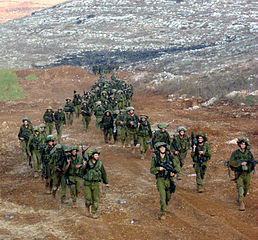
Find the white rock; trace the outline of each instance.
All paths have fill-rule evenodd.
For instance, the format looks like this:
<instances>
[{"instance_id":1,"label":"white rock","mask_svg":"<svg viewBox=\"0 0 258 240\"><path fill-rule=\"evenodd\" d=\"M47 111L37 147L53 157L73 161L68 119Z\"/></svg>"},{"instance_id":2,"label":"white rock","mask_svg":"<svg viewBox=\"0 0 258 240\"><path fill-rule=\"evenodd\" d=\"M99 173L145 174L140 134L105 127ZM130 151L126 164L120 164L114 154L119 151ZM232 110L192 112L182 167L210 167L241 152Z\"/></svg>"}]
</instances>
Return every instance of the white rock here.
<instances>
[{"instance_id":1,"label":"white rock","mask_svg":"<svg viewBox=\"0 0 258 240\"><path fill-rule=\"evenodd\" d=\"M237 144L237 142L238 138L236 138L232 140L226 142L226 144Z\"/></svg>"}]
</instances>

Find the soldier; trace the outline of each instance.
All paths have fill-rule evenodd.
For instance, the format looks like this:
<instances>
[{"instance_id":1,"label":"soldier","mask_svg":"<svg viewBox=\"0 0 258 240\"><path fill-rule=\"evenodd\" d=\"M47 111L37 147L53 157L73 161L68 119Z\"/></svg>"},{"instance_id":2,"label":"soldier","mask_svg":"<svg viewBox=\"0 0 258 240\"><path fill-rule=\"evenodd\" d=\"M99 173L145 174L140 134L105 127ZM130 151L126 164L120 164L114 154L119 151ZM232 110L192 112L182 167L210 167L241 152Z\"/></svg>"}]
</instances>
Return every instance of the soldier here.
<instances>
[{"instance_id":1,"label":"soldier","mask_svg":"<svg viewBox=\"0 0 258 240\"><path fill-rule=\"evenodd\" d=\"M25 118L22 119L23 124L21 126L18 134L18 138L20 141L22 148L23 155L25 162L28 158L27 149L27 144L30 137L33 132L33 128L31 123L29 119L25 117Z\"/></svg>"},{"instance_id":2,"label":"soldier","mask_svg":"<svg viewBox=\"0 0 258 240\"><path fill-rule=\"evenodd\" d=\"M88 156L89 156L89 160L87 161L83 160L83 165L81 171L84 180L84 190L85 200L86 212L86 216L89 216L93 218L98 218L97 212L98 208L99 192L99 182L103 181L104 184L106 184L106 187L109 187L107 176L104 166L102 162L99 157L100 153L100 151L99 150L94 148L89 151Z\"/></svg>"},{"instance_id":3,"label":"soldier","mask_svg":"<svg viewBox=\"0 0 258 240\"><path fill-rule=\"evenodd\" d=\"M88 130L88 128L91 118L91 113L89 108L87 104L87 102L83 102L82 104L81 111L83 126L83 130L86 131Z\"/></svg>"},{"instance_id":4,"label":"soldier","mask_svg":"<svg viewBox=\"0 0 258 240\"><path fill-rule=\"evenodd\" d=\"M138 133L137 133L139 140L140 145L141 159L143 159L145 158L145 154L148 148L148 142L152 137L152 133L150 124L148 120L148 116L144 115L140 115L140 120L138 126Z\"/></svg>"},{"instance_id":5,"label":"soldier","mask_svg":"<svg viewBox=\"0 0 258 240\"><path fill-rule=\"evenodd\" d=\"M119 114L115 122L115 126L116 124L118 138L121 143L122 147L125 148L126 131L125 112L125 111L126 110L122 109Z\"/></svg>"},{"instance_id":6,"label":"soldier","mask_svg":"<svg viewBox=\"0 0 258 240\"><path fill-rule=\"evenodd\" d=\"M66 185L64 172L65 168L65 160L66 158L65 153L61 144L57 144L55 147L55 150L49 162L49 167L51 171L52 175L53 183L52 192L51 192L54 199L56 197L56 193L58 189L58 188L61 184L61 203L64 203L66 196Z\"/></svg>"},{"instance_id":7,"label":"soldier","mask_svg":"<svg viewBox=\"0 0 258 240\"><path fill-rule=\"evenodd\" d=\"M81 99L80 94L78 94L75 90L74 93L73 104L74 106L76 118L79 118L80 113L81 103L82 102Z\"/></svg>"},{"instance_id":8,"label":"soldier","mask_svg":"<svg viewBox=\"0 0 258 240\"><path fill-rule=\"evenodd\" d=\"M67 97L66 99L66 103L64 107L64 111L66 116L67 125L70 126L72 126L73 120L73 114L75 110L74 111L74 106L72 102L71 103L71 98Z\"/></svg>"},{"instance_id":9,"label":"soldier","mask_svg":"<svg viewBox=\"0 0 258 240\"><path fill-rule=\"evenodd\" d=\"M67 162L65 167L65 171L68 177L71 184L70 185L70 192L73 204L73 207L76 207L76 201L78 196L80 192L81 185L80 170L81 167L83 162L82 157L77 154L79 150L80 149L76 146L72 146L71 149L71 155L68 156Z\"/></svg>"},{"instance_id":10,"label":"soldier","mask_svg":"<svg viewBox=\"0 0 258 240\"><path fill-rule=\"evenodd\" d=\"M53 110L51 106L48 106L46 109L46 111L43 116L43 121L46 125L46 129L47 135L51 135L52 134L53 126L54 119L53 114Z\"/></svg>"},{"instance_id":11,"label":"soldier","mask_svg":"<svg viewBox=\"0 0 258 240\"><path fill-rule=\"evenodd\" d=\"M200 132L196 134L196 141L193 147L191 154L191 156L193 160L193 167L195 170L196 174L197 192L201 193L204 192L203 186L203 182L205 174L207 167L207 163L210 159L212 154L210 147L207 142L207 138L205 134L202 132Z\"/></svg>"},{"instance_id":12,"label":"soldier","mask_svg":"<svg viewBox=\"0 0 258 240\"><path fill-rule=\"evenodd\" d=\"M27 151L30 158L32 157L33 161L34 177L39 177L39 172L41 172L41 151L40 153L41 147L40 129L37 125L33 128L34 134L31 135L28 141L27 147Z\"/></svg>"},{"instance_id":13,"label":"soldier","mask_svg":"<svg viewBox=\"0 0 258 240\"><path fill-rule=\"evenodd\" d=\"M182 126L181 126L177 128L178 135L176 136L175 134L171 142L170 148L172 153L178 158L180 164L180 168L182 168L183 167L185 158L186 158L187 152L190 148L190 141L189 137L185 134L186 130L186 128ZM177 180L181 180L181 176L180 171L177 176ZM181 169L180 170L181 172Z\"/></svg>"},{"instance_id":14,"label":"soldier","mask_svg":"<svg viewBox=\"0 0 258 240\"><path fill-rule=\"evenodd\" d=\"M250 144L248 139L243 137L239 138L237 142L239 149L235 150L231 155L230 159L229 164L231 168L235 173L235 180L238 193L239 210L241 211L245 211L244 197L247 195L250 186L251 178L251 172L254 171L255 167L255 163L256 163L252 154L250 150Z\"/></svg>"},{"instance_id":15,"label":"soldier","mask_svg":"<svg viewBox=\"0 0 258 240\"><path fill-rule=\"evenodd\" d=\"M100 124L101 126L102 131L103 129L104 135L104 139L105 143L109 143L111 141L113 134L114 124L114 120L110 110L106 110L104 115Z\"/></svg>"},{"instance_id":16,"label":"soldier","mask_svg":"<svg viewBox=\"0 0 258 240\"><path fill-rule=\"evenodd\" d=\"M105 110L101 104L101 102L99 101L96 102L96 107L94 113L94 114L96 118L96 130L98 134L98 130L100 129L100 123L102 119L105 112Z\"/></svg>"},{"instance_id":17,"label":"soldier","mask_svg":"<svg viewBox=\"0 0 258 240\"><path fill-rule=\"evenodd\" d=\"M170 143L170 138L169 134L166 130L166 128L170 125L166 123L159 123L158 126L159 130L157 132L156 130L152 139L152 145L154 149L155 144L158 142L165 142L168 146L169 149Z\"/></svg>"},{"instance_id":18,"label":"soldier","mask_svg":"<svg viewBox=\"0 0 258 240\"><path fill-rule=\"evenodd\" d=\"M150 172L156 176L156 182L157 188L159 192L160 198L160 219L165 221L166 217L166 212L168 203L171 198L171 194L175 192L175 185L173 179L173 178L179 169L177 162L170 152L168 148L168 145L164 142L157 142L154 147L156 148L155 153L152 158Z\"/></svg>"},{"instance_id":19,"label":"soldier","mask_svg":"<svg viewBox=\"0 0 258 240\"><path fill-rule=\"evenodd\" d=\"M43 147L42 152L42 175L45 179L45 184L46 192L47 194L51 194L53 183L51 172L49 167L49 163L51 159L53 151L52 150L54 149L55 145L54 143L55 139L52 135L48 135L46 139L47 145Z\"/></svg>"},{"instance_id":20,"label":"soldier","mask_svg":"<svg viewBox=\"0 0 258 240\"><path fill-rule=\"evenodd\" d=\"M39 126L41 130L40 134L41 144L41 145L45 145L46 144L46 140L47 134L45 130L46 126L44 123L41 123Z\"/></svg>"},{"instance_id":21,"label":"soldier","mask_svg":"<svg viewBox=\"0 0 258 240\"><path fill-rule=\"evenodd\" d=\"M57 135L59 145L60 144L62 135L62 131L63 127L66 123L66 120L64 112L63 113L63 109L60 105L59 107L55 113L54 114L54 118Z\"/></svg>"},{"instance_id":22,"label":"soldier","mask_svg":"<svg viewBox=\"0 0 258 240\"><path fill-rule=\"evenodd\" d=\"M127 107L127 113L129 110L129 115L127 115L126 120L126 124L129 136L130 146L132 149L132 153L135 153L135 147L137 144L138 139L137 134L138 125L139 119L137 115L135 114L134 109L133 107Z\"/></svg>"}]
</instances>

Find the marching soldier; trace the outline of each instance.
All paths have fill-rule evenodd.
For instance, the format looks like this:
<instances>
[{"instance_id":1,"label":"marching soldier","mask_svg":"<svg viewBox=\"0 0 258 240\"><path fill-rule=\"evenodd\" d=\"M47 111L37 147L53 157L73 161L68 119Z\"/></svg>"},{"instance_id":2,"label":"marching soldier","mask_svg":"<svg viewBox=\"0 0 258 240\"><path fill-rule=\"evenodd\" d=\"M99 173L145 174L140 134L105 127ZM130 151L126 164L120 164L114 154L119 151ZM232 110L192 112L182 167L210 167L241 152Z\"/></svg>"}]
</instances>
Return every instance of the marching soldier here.
<instances>
[{"instance_id":1,"label":"marching soldier","mask_svg":"<svg viewBox=\"0 0 258 240\"><path fill-rule=\"evenodd\" d=\"M43 122L45 123L46 127L46 129L47 135L51 135L52 134L53 126L54 118L53 114L53 110L51 106L50 106L46 108L46 111L43 116Z\"/></svg>"},{"instance_id":2,"label":"marching soldier","mask_svg":"<svg viewBox=\"0 0 258 240\"><path fill-rule=\"evenodd\" d=\"M83 126L83 130L86 131L88 130L88 128L91 118L91 113L89 108L87 104L87 102L83 102L82 104L81 111Z\"/></svg>"},{"instance_id":3,"label":"marching soldier","mask_svg":"<svg viewBox=\"0 0 258 240\"><path fill-rule=\"evenodd\" d=\"M62 135L62 131L63 127L66 123L66 120L65 115L63 111L63 108L60 106L54 114L54 118L57 135L59 145L60 144Z\"/></svg>"},{"instance_id":4,"label":"marching soldier","mask_svg":"<svg viewBox=\"0 0 258 240\"><path fill-rule=\"evenodd\" d=\"M66 103L64 107L64 111L66 116L67 125L70 126L72 126L73 120L73 114L75 110L74 107L73 103L71 102L71 98L67 97L66 99Z\"/></svg>"},{"instance_id":5,"label":"marching soldier","mask_svg":"<svg viewBox=\"0 0 258 240\"><path fill-rule=\"evenodd\" d=\"M155 131L152 139L152 147L154 148L156 143L159 142L164 142L168 145L168 149L170 146L170 138L169 134L166 130L166 128L170 125L166 123L159 123L158 126L159 130Z\"/></svg>"}]
</instances>

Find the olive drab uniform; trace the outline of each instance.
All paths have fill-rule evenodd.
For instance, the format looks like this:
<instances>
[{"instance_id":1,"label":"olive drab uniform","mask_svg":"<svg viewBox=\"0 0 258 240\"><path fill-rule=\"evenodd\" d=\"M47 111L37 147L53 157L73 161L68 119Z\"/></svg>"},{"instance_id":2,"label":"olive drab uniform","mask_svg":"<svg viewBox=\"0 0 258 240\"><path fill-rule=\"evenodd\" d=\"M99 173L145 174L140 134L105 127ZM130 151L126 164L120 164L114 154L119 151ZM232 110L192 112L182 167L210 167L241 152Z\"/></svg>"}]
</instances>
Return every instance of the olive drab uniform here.
<instances>
[{"instance_id":1,"label":"olive drab uniform","mask_svg":"<svg viewBox=\"0 0 258 240\"><path fill-rule=\"evenodd\" d=\"M234 151L231 155L230 159L229 164L231 168L235 173L235 179L236 185L238 192L238 200L239 202L243 201L245 196L246 196L250 186L251 178L251 173L254 169L254 164L253 166L252 161L254 161L254 157L249 149L247 149L243 152L242 153L239 149ZM242 166L241 163L243 162L247 162L247 166Z\"/></svg>"},{"instance_id":2,"label":"olive drab uniform","mask_svg":"<svg viewBox=\"0 0 258 240\"><path fill-rule=\"evenodd\" d=\"M66 101L67 101L65 105L64 106L64 111L66 116L66 120L68 127L70 124L70 127L73 123L73 114L75 110L74 107L73 103L72 103L70 98L67 98Z\"/></svg>"},{"instance_id":3,"label":"olive drab uniform","mask_svg":"<svg viewBox=\"0 0 258 240\"><path fill-rule=\"evenodd\" d=\"M70 162L69 168L67 164L66 163L66 167L68 167L66 170L66 174L67 174L71 183L70 188L70 192L73 203L75 203L80 192L81 184L81 179L80 168L76 168L76 165L82 165L83 162L82 157L77 154L74 156L72 155L68 156L68 160L72 160Z\"/></svg>"},{"instance_id":4,"label":"olive drab uniform","mask_svg":"<svg viewBox=\"0 0 258 240\"><path fill-rule=\"evenodd\" d=\"M193 166L195 170L196 174L196 177L197 191L201 192L203 188L203 182L205 174L207 168L207 164L210 159L212 154L211 149L207 142L205 140L202 145L198 143L198 138L197 141L196 150L191 152L191 156L193 160ZM203 155L199 154L200 151L203 151Z\"/></svg>"},{"instance_id":5,"label":"olive drab uniform","mask_svg":"<svg viewBox=\"0 0 258 240\"><path fill-rule=\"evenodd\" d=\"M135 114L131 115L131 114L126 116L126 125L129 137L130 145L131 148L135 147L137 145L138 139L137 132L139 119L137 115Z\"/></svg>"},{"instance_id":6,"label":"olive drab uniform","mask_svg":"<svg viewBox=\"0 0 258 240\"><path fill-rule=\"evenodd\" d=\"M91 206L91 213L94 214L96 213L98 208L99 194L99 184L102 180L104 184L108 184L108 181L106 172L102 162L99 158L94 165L92 161L92 159L89 159L86 164L85 166L84 164L81 170L84 181L84 186L85 204L87 208Z\"/></svg>"},{"instance_id":7,"label":"olive drab uniform","mask_svg":"<svg viewBox=\"0 0 258 240\"><path fill-rule=\"evenodd\" d=\"M43 116L43 122L45 123L46 127L45 131L47 132L47 135L51 135L53 130L54 117L53 116L53 111L51 107L50 107L46 109L46 111Z\"/></svg>"},{"instance_id":8,"label":"olive drab uniform","mask_svg":"<svg viewBox=\"0 0 258 240\"><path fill-rule=\"evenodd\" d=\"M142 160L145 156L145 154L148 148L148 141L152 138L152 134L151 127L149 122L146 117L146 120L144 122L140 120L139 122L139 126L138 131L137 133L140 146L141 156ZM141 119L141 116L140 117Z\"/></svg>"},{"instance_id":9,"label":"olive drab uniform","mask_svg":"<svg viewBox=\"0 0 258 240\"><path fill-rule=\"evenodd\" d=\"M171 198L171 194L172 194L171 190L171 186L172 182L171 183L171 178L173 179L166 170L162 171L160 171L160 162L172 164L171 165L175 171L179 171L179 167L176 160L174 158L171 153L167 151L164 158L161 158L160 153L159 151L156 151L152 158L150 170L150 173L155 175L156 177L156 184L160 197L160 214L165 216L166 212L168 203Z\"/></svg>"},{"instance_id":10,"label":"olive drab uniform","mask_svg":"<svg viewBox=\"0 0 258 240\"><path fill-rule=\"evenodd\" d=\"M125 123L126 117L123 111L121 111L117 118L115 122L116 128L117 126L117 131L118 139L121 143L123 148L124 147L125 147L126 131L126 121Z\"/></svg>"},{"instance_id":11,"label":"olive drab uniform","mask_svg":"<svg viewBox=\"0 0 258 240\"><path fill-rule=\"evenodd\" d=\"M101 122L100 121L101 129L103 129L104 135L104 139L105 143L107 143L111 141L113 134L114 125L114 121L113 116L112 116L110 111L108 110L107 110L104 115ZM110 115L108 117L107 114L109 111Z\"/></svg>"},{"instance_id":12,"label":"olive drab uniform","mask_svg":"<svg viewBox=\"0 0 258 240\"><path fill-rule=\"evenodd\" d=\"M66 124L66 120L65 115L62 108L60 106L59 108L54 114L54 118L55 124L57 135L58 143L62 142L61 141L63 126L64 125ZM59 111L60 110L62 111Z\"/></svg>"},{"instance_id":13,"label":"olive drab uniform","mask_svg":"<svg viewBox=\"0 0 258 240\"><path fill-rule=\"evenodd\" d=\"M84 104L84 102L81 108L81 112L83 125L83 130L86 131L88 130L88 128L91 118L91 113L90 109L87 104Z\"/></svg>"},{"instance_id":14,"label":"olive drab uniform","mask_svg":"<svg viewBox=\"0 0 258 240\"><path fill-rule=\"evenodd\" d=\"M33 162L33 166L34 172L41 172L42 167L41 166L41 141L40 132L39 134L40 129L38 128L37 127L38 135L34 132L35 133L31 135L28 141L27 147L27 151L29 156L32 156Z\"/></svg>"},{"instance_id":15,"label":"olive drab uniform","mask_svg":"<svg viewBox=\"0 0 258 240\"><path fill-rule=\"evenodd\" d=\"M76 118L79 118L81 105L81 99L80 95L75 93L74 95L73 102L75 113Z\"/></svg>"},{"instance_id":16,"label":"olive drab uniform","mask_svg":"<svg viewBox=\"0 0 258 240\"><path fill-rule=\"evenodd\" d=\"M28 157L27 152L27 144L31 135L33 134L33 129L32 124L28 122L28 124L27 125L23 124L21 125L18 135L18 137L21 143L22 149L24 160L27 160Z\"/></svg>"},{"instance_id":17,"label":"olive drab uniform","mask_svg":"<svg viewBox=\"0 0 258 240\"><path fill-rule=\"evenodd\" d=\"M49 168L50 168L53 181L52 192L51 192L54 198L55 196L57 191L60 185L61 185L61 202L63 202L65 200L66 196L66 185L64 172L65 170L65 154L60 144L56 144L54 152L52 149L53 153L52 156L49 162Z\"/></svg>"},{"instance_id":18,"label":"olive drab uniform","mask_svg":"<svg viewBox=\"0 0 258 240\"><path fill-rule=\"evenodd\" d=\"M156 143L161 142L165 142L169 147L170 145L170 138L169 133L165 130L163 133L162 130L158 130L154 132L152 140L152 146L154 147Z\"/></svg>"},{"instance_id":19,"label":"olive drab uniform","mask_svg":"<svg viewBox=\"0 0 258 240\"><path fill-rule=\"evenodd\" d=\"M47 193L51 193L53 184L53 181L51 171L49 165L49 163L52 157L52 154L55 152L51 151L54 149L55 145L54 143L53 146L49 146L47 143L46 145L42 150L42 175L45 179L45 185L47 192Z\"/></svg>"},{"instance_id":20,"label":"olive drab uniform","mask_svg":"<svg viewBox=\"0 0 258 240\"><path fill-rule=\"evenodd\" d=\"M94 114L96 118L96 127L97 133L100 128L100 123L102 120L103 116L105 112L105 111L104 107L100 104L98 104L95 109Z\"/></svg>"},{"instance_id":21,"label":"olive drab uniform","mask_svg":"<svg viewBox=\"0 0 258 240\"><path fill-rule=\"evenodd\" d=\"M188 136L184 135L182 137L179 135L175 135L177 136L174 136L171 142L170 148L172 153L179 152L179 154L177 155L173 154L177 157L181 168L183 167L185 158L186 158L187 152L190 148L191 144L190 145L190 140Z\"/></svg>"}]
</instances>

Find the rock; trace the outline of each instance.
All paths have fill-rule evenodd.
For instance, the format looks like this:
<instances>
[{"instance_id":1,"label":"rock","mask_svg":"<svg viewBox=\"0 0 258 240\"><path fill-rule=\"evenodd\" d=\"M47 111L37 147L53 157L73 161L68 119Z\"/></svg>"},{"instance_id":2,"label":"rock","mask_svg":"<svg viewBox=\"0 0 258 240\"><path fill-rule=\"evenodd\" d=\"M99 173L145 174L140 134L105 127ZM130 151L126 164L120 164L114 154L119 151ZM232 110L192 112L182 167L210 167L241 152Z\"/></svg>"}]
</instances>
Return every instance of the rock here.
<instances>
[{"instance_id":1,"label":"rock","mask_svg":"<svg viewBox=\"0 0 258 240\"><path fill-rule=\"evenodd\" d=\"M202 104L201 105L201 106L206 107L207 107L215 103L218 99L215 97L212 98L208 101Z\"/></svg>"},{"instance_id":2,"label":"rock","mask_svg":"<svg viewBox=\"0 0 258 240\"><path fill-rule=\"evenodd\" d=\"M237 144L237 142L238 138L235 138L235 139L227 141L226 144Z\"/></svg>"}]
</instances>

